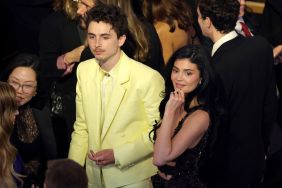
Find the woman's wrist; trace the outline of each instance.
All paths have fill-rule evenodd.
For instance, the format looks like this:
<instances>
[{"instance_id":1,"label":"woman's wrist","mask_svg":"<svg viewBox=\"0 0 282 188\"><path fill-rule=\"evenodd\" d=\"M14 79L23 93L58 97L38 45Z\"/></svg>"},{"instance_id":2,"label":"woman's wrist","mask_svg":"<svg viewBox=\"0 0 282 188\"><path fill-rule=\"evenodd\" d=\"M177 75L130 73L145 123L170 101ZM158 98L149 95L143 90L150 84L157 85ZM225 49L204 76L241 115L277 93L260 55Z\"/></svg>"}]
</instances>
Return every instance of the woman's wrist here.
<instances>
[{"instance_id":1,"label":"woman's wrist","mask_svg":"<svg viewBox=\"0 0 282 188\"><path fill-rule=\"evenodd\" d=\"M63 61L64 59L64 62L67 66L71 64L72 64L72 62L70 58L69 57L68 55L67 57L67 52L64 56Z\"/></svg>"},{"instance_id":2,"label":"woman's wrist","mask_svg":"<svg viewBox=\"0 0 282 188\"><path fill-rule=\"evenodd\" d=\"M62 55L57 58L57 63L56 64L58 69L61 70L66 70L67 68L67 64L66 64L64 59L65 55L65 54Z\"/></svg>"}]
</instances>

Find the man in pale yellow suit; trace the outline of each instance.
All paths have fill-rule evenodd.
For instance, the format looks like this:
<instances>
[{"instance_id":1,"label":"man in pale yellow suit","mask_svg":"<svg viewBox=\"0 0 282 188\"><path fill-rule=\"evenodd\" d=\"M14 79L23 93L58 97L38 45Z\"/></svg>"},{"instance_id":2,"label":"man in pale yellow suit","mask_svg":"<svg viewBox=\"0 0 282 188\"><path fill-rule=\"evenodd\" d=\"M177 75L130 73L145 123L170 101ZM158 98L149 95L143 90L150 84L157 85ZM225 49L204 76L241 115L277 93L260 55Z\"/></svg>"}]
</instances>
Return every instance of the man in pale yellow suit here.
<instances>
[{"instance_id":1,"label":"man in pale yellow suit","mask_svg":"<svg viewBox=\"0 0 282 188\"><path fill-rule=\"evenodd\" d=\"M97 5L88 12L87 18L88 32L87 37L90 48L95 57L82 63L78 66L77 73L76 120L69 153L69 157L82 165L86 164L86 169L89 181L88 186L92 188L104 187L109 188L115 187L138 188L142 188L153 187L149 177L157 173L157 169L153 166L152 161L153 144L148 137L155 120L159 121L159 114L158 107L161 100L161 93L164 88L164 81L160 74L154 70L128 57L120 48L126 40L127 24L126 16L116 6Z\"/></svg>"}]
</instances>

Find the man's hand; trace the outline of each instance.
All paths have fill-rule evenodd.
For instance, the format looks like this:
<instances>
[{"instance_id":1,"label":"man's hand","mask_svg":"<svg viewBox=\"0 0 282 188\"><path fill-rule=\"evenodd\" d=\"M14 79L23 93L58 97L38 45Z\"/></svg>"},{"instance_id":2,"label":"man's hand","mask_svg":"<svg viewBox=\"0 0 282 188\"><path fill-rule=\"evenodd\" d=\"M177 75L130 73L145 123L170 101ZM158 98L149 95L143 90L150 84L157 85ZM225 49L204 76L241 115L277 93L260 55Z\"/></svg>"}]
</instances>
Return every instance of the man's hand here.
<instances>
[{"instance_id":1,"label":"man's hand","mask_svg":"<svg viewBox=\"0 0 282 188\"><path fill-rule=\"evenodd\" d=\"M115 163L115 159L114 154L112 149L104 149L106 150L102 150L95 153L91 150L90 151L88 154L88 158L93 161L95 161L97 166L102 167L110 164L114 164Z\"/></svg>"}]
</instances>

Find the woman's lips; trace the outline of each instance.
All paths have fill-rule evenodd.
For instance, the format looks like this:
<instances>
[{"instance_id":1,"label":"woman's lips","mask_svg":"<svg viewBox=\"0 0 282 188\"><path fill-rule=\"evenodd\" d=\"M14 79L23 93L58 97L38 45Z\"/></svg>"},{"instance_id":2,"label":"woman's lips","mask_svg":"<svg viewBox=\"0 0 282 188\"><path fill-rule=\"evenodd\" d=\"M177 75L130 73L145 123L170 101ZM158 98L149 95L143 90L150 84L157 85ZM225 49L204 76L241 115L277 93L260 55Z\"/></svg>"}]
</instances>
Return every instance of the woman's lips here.
<instances>
[{"instance_id":1,"label":"woman's lips","mask_svg":"<svg viewBox=\"0 0 282 188\"><path fill-rule=\"evenodd\" d=\"M185 85L177 83L175 84L176 88L179 88L180 89L184 87Z\"/></svg>"}]
</instances>

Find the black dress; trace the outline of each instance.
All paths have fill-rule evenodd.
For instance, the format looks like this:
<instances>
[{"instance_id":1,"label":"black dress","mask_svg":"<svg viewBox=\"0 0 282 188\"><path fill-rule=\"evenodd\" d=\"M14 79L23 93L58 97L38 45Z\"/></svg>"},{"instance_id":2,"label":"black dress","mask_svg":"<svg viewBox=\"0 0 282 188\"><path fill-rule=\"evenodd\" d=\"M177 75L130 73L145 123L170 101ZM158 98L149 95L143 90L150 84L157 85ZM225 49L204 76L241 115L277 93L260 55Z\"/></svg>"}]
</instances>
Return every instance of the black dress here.
<instances>
[{"instance_id":1,"label":"black dress","mask_svg":"<svg viewBox=\"0 0 282 188\"><path fill-rule=\"evenodd\" d=\"M16 171L25 176L23 179L24 183L23 188L30 188L33 184L38 187L43 188L44 178L46 167L47 160L55 159L57 157L55 140L48 109L39 109L29 104L25 104L19 108L19 114L16 118L15 125L11 138L12 144L17 148L18 154L18 158L22 159L23 169L19 169Z\"/></svg>"},{"instance_id":2,"label":"black dress","mask_svg":"<svg viewBox=\"0 0 282 188\"><path fill-rule=\"evenodd\" d=\"M44 178L44 174L46 167L46 162L47 160L44 153L42 137L39 130L38 126L33 115L32 109L27 105L26 105L19 108L19 114L16 119L15 127L11 139L13 145L17 148L18 152L22 159L24 164L24 172L25 178L23 178L24 182L24 188L30 188L32 184L38 186L43 187Z\"/></svg>"},{"instance_id":3,"label":"black dress","mask_svg":"<svg viewBox=\"0 0 282 188\"><path fill-rule=\"evenodd\" d=\"M176 158L173 162L175 162L175 166L170 166L166 165L158 167L159 171L174 176L169 181L164 180L160 177L158 175L153 178L154 187L161 188L202 188L206 187L199 177L199 163L201 159L202 154L205 150L209 133L209 129L204 135L200 141L194 148L185 150L180 156ZM174 132L173 138L177 134L182 127L184 122L190 114L199 109L207 111L201 106L197 106L190 109L187 114L179 123Z\"/></svg>"}]
</instances>

